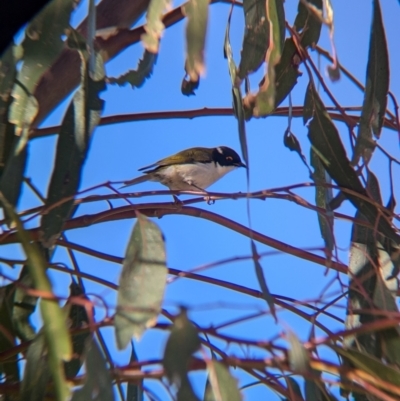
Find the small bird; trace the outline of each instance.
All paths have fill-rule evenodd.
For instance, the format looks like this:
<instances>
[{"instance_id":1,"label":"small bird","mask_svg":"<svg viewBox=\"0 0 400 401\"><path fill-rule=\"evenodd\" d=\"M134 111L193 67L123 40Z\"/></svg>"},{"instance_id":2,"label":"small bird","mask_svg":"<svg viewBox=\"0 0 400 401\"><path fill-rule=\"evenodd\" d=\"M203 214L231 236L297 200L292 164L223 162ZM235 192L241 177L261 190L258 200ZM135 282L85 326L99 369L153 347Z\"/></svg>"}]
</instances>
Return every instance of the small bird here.
<instances>
[{"instance_id":1,"label":"small bird","mask_svg":"<svg viewBox=\"0 0 400 401\"><path fill-rule=\"evenodd\" d=\"M155 181L167 186L171 190L192 190L197 189L206 192L205 189L229 172L239 167L247 167L241 160L240 156L231 148L224 146L213 148L195 147L184 150L148 166L144 167L138 170L144 172L144 175L125 182L123 188L141 183L147 181Z\"/></svg>"}]
</instances>

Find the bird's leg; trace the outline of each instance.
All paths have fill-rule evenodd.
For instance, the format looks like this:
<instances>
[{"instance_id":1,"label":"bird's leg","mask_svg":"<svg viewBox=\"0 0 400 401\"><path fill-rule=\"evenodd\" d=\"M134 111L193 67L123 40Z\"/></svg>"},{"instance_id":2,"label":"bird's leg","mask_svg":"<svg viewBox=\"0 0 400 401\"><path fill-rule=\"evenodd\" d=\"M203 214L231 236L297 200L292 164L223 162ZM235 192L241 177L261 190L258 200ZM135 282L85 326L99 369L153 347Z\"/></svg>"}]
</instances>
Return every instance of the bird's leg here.
<instances>
[{"instance_id":1,"label":"bird's leg","mask_svg":"<svg viewBox=\"0 0 400 401\"><path fill-rule=\"evenodd\" d=\"M202 192L203 192L208 195L204 198L207 203L208 204L210 205L215 203L215 200L211 200L211 198L208 192L204 189L199 187L192 183L189 184Z\"/></svg>"}]
</instances>

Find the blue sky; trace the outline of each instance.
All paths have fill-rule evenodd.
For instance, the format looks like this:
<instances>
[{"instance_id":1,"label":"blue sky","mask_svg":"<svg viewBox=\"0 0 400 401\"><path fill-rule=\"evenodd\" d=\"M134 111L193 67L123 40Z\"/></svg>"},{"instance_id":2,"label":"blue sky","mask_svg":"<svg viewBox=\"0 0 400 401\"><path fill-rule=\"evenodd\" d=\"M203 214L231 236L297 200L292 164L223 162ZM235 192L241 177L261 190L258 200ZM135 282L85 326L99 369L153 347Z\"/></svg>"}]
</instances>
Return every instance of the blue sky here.
<instances>
[{"instance_id":1,"label":"blue sky","mask_svg":"<svg viewBox=\"0 0 400 401\"><path fill-rule=\"evenodd\" d=\"M94 134L81 185L83 189L109 181L127 180L138 176L137 169L183 149L195 146L229 146L240 152L236 120L232 117L203 117L194 119L177 119L126 123L97 128ZM194 97L184 97L179 90L184 73L184 21L167 29L161 42L160 53L152 76L141 89L111 86L100 96L106 101L103 115L225 107L231 107L231 83L223 53L224 34L230 6L226 4L215 4L211 7L206 49L206 72ZM155 220L165 235L168 266L175 269L190 270L205 264L236 256L250 255L250 243L248 238L209 221L180 215L172 215ZM288 120L283 117L270 117L265 119L253 119L246 125L250 159L250 190L255 191L310 181L307 170L298 156L283 146L283 136ZM268 312L266 303L219 287L184 279L178 279L167 285L164 307L171 312L177 312L177 305L184 304L190 307L190 317L201 326L205 327L250 314L257 310ZM283 200L250 200L253 229L280 241L324 255L317 249L323 247L316 214L293 203ZM333 271L326 274L324 267L273 250L258 243L258 253L272 252L261 261L269 288L272 293L312 302L337 275ZM372 1L356 0L349 2L333 0L335 27L334 38L340 62L364 84L368 51ZM66 234L69 240L122 258L135 220L123 220L70 231ZM269 315L227 328L221 332L244 338L268 340L290 328L303 340L307 340L310 333L310 324L291 313L279 310L279 323L275 324ZM396 0L380 0L389 48L391 74L390 88L396 96L400 96L400 86L398 40L400 36L400 6ZM27 172L37 187L45 194L52 168L56 140L54 136L32 141ZM258 290L252 260L224 264L201 273ZM216 213L248 226L245 200L223 200L211 205L203 203L194 206ZM82 270L117 283L121 267L76 252L76 257ZM143 360L160 357L167 333L150 329L136 345L139 358ZM140 43L128 49L106 65L107 76L117 76L135 67L144 50ZM328 85L342 106L360 106L364 95L343 76L340 82ZM229 174L209 189L218 192L246 192L245 170L239 170ZM380 179L384 203L389 197L388 162L377 149L369 167ZM351 227L348 221L335 221L335 233L341 261L347 264ZM233 13L230 33L235 60L239 61L243 30L243 11L237 7ZM293 120L292 131L300 141L304 155L309 159L309 146L306 129L299 118ZM395 132L384 129L380 142L392 155L399 158L398 138ZM116 302L116 294L110 290L85 281L87 291L105 298L112 312ZM104 333L116 361L122 365L129 362L129 351L116 352L113 328L106 328ZM303 75L292 94L293 105L303 105L308 78L302 66ZM61 273L50 272L57 295L67 295L69 278ZM244 391L245 400L253 400L271 393L262 386L254 386ZM26 186L18 209L23 210L39 203ZM46 126L60 123L66 105L64 101L42 125ZM220 344L223 350L232 355L257 355L256 351ZM109 208L105 203L85 205L79 208L78 215L97 212ZM292 25L297 12L297 1L287 0L285 4L286 18ZM133 199L133 203L170 202L170 196ZM319 46L330 50L328 30L323 26ZM53 260L71 265L65 250L58 249ZM196 373L195 388L201 398L205 375ZM134 191L166 189L157 183L144 183ZM332 331L343 329L341 323L321 318ZM313 188L295 192L314 203ZM81 18L87 5L84 1L73 17L76 24ZM329 297L339 294L340 288L335 280L327 292ZM347 146L347 129L342 123L336 123L343 140ZM355 210L346 202L339 211L353 217ZM254 91L264 70L251 77L251 86ZM242 386L254 380L236 371ZM159 385L149 382L148 386L152 387L165 399ZM321 71L326 79L326 61L320 59ZM399 178L400 168L394 165L395 184ZM99 307L95 315L100 320L106 313ZM15 247L9 247L6 254L15 255ZM332 309L344 317L345 309ZM398 199L400 188L394 188ZM114 206L125 204L119 200ZM318 61L315 51L313 60Z\"/></svg>"}]
</instances>

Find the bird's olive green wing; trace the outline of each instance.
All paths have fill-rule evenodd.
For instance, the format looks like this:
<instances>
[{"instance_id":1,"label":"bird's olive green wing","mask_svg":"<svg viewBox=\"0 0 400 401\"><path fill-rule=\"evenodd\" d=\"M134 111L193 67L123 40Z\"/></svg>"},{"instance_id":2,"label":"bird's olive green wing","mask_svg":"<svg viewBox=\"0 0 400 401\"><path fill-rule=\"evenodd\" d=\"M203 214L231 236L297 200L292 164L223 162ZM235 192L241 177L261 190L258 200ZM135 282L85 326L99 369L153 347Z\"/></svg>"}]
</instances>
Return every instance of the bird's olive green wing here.
<instances>
[{"instance_id":1,"label":"bird's olive green wing","mask_svg":"<svg viewBox=\"0 0 400 401\"><path fill-rule=\"evenodd\" d=\"M196 162L199 163L207 163L212 161L212 153L211 149L207 148L199 147L184 150L166 158L162 159L157 162L139 169L139 171L142 171L154 168L153 172L159 168L173 165L182 164L192 164Z\"/></svg>"}]
</instances>

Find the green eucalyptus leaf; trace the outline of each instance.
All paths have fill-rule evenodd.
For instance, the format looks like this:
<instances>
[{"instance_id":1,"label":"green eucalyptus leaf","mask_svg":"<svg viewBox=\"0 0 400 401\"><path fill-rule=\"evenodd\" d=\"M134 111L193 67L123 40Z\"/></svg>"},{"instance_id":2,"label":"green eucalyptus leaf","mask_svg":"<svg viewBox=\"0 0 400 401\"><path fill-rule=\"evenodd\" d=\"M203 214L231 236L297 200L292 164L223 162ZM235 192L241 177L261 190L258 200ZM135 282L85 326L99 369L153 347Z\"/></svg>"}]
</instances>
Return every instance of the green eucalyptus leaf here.
<instances>
[{"instance_id":1,"label":"green eucalyptus leaf","mask_svg":"<svg viewBox=\"0 0 400 401\"><path fill-rule=\"evenodd\" d=\"M242 396L238 388L238 384L237 380L230 374L229 370L225 365L217 361L213 360L207 363L208 377L208 381L205 393L204 401L242 401Z\"/></svg>"},{"instance_id":2,"label":"green eucalyptus leaf","mask_svg":"<svg viewBox=\"0 0 400 401\"><path fill-rule=\"evenodd\" d=\"M84 163L88 152L92 135L99 122L104 105L103 100L99 98L99 93L105 89L103 60L100 54L96 53L95 74L89 74L87 62L82 62L82 81L69 106L63 119L58 138L55 163L46 199L46 207L50 209L42 216L41 225L42 242L45 247L51 247L60 234L64 223L70 216L73 209L74 197L79 187ZM59 205L54 207L55 203Z\"/></svg>"},{"instance_id":3,"label":"green eucalyptus leaf","mask_svg":"<svg viewBox=\"0 0 400 401\"><path fill-rule=\"evenodd\" d=\"M186 309L182 307L180 313L175 317L171 332L166 344L163 359L164 372L170 382L178 385L187 378L188 367L192 356L200 347L201 344L197 329L188 318Z\"/></svg>"},{"instance_id":4,"label":"green eucalyptus leaf","mask_svg":"<svg viewBox=\"0 0 400 401\"><path fill-rule=\"evenodd\" d=\"M165 10L170 8L172 1L170 0L151 0L148 8L146 20L145 31L141 38L143 44L146 50L154 54L157 54L159 49L159 44L163 31L165 27L162 21L163 14Z\"/></svg>"},{"instance_id":5,"label":"green eucalyptus leaf","mask_svg":"<svg viewBox=\"0 0 400 401\"><path fill-rule=\"evenodd\" d=\"M301 43L304 47L313 46L317 44L319 39L322 25L321 21L316 18L309 12L308 8L304 5L302 1L300 0L298 6L298 13L295 20L294 25L295 29L300 33L301 39ZM321 11L323 7L322 0L306 0L311 4L318 8Z\"/></svg>"},{"instance_id":6,"label":"green eucalyptus leaf","mask_svg":"<svg viewBox=\"0 0 400 401\"><path fill-rule=\"evenodd\" d=\"M133 336L140 338L146 328L154 325L160 310L166 284L167 272L164 238L158 226L143 215L137 214L137 221L133 229L126 253L119 282L117 312L114 319L118 349L125 349Z\"/></svg>"},{"instance_id":7,"label":"green eucalyptus leaf","mask_svg":"<svg viewBox=\"0 0 400 401\"><path fill-rule=\"evenodd\" d=\"M238 69L238 77L242 80L249 74L258 70L261 65L265 60L265 56L269 45L269 23L266 17L266 4L265 0L243 0L243 9L245 17L245 28L240 61Z\"/></svg>"},{"instance_id":8,"label":"green eucalyptus leaf","mask_svg":"<svg viewBox=\"0 0 400 401\"><path fill-rule=\"evenodd\" d=\"M182 11L187 18L188 19L186 27L186 53L185 71L191 82L195 83L199 81L199 77L204 74L205 69L204 60L204 51L207 27L208 19L208 14L209 0L190 0L184 4Z\"/></svg>"},{"instance_id":9,"label":"green eucalyptus leaf","mask_svg":"<svg viewBox=\"0 0 400 401\"><path fill-rule=\"evenodd\" d=\"M357 164L361 156L367 164L375 147L375 144L372 138L372 132L375 137L379 138L386 112L387 98L389 87L389 64L387 44L384 26L382 18L379 0L373 0L373 18L371 30L369 52L363 105L355 149L352 164Z\"/></svg>"},{"instance_id":10,"label":"green eucalyptus leaf","mask_svg":"<svg viewBox=\"0 0 400 401\"><path fill-rule=\"evenodd\" d=\"M83 387L75 391L70 401L114 401L115 399L113 390L112 381L105 359L96 342L92 339L86 343L85 357L86 377Z\"/></svg>"}]
</instances>

